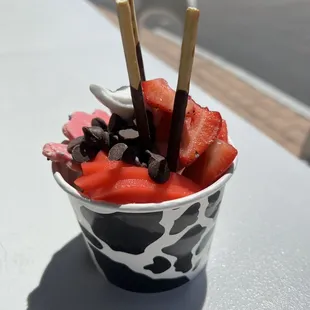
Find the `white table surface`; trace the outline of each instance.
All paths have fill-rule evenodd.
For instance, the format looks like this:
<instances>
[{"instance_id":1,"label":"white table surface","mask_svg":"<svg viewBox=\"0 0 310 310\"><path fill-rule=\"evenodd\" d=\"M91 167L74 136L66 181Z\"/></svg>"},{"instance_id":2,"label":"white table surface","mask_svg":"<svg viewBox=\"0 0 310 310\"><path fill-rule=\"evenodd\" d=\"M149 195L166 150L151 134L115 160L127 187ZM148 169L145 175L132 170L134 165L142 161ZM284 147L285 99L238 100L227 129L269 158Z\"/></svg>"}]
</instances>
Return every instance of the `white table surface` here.
<instances>
[{"instance_id":1,"label":"white table surface","mask_svg":"<svg viewBox=\"0 0 310 310\"><path fill-rule=\"evenodd\" d=\"M310 309L310 169L287 152L198 88L192 84L191 92L195 100L221 112L228 122L231 135L240 152L239 166L235 175L227 187L220 214L207 270L207 279L203 274L192 283L170 292L152 295L144 295L125 292L108 284L97 274L88 257L80 236L78 226L66 195L58 188L50 172L50 165L41 155L41 147L45 142L62 140L61 127L69 113L75 110L91 111L100 106L88 90L89 83L96 83L112 88L127 84L127 75L119 32L88 4L79 0L26 0L20 1L0 0L0 122L2 145L0 154L1 172L2 202L0 206L0 310L28 309L33 310L95 310L100 309L135 310L158 309L167 310L182 309L187 310L210 309L214 310L291 309ZM154 57L145 52L144 56L147 78L164 77L175 87L177 77L176 73Z\"/></svg>"}]
</instances>

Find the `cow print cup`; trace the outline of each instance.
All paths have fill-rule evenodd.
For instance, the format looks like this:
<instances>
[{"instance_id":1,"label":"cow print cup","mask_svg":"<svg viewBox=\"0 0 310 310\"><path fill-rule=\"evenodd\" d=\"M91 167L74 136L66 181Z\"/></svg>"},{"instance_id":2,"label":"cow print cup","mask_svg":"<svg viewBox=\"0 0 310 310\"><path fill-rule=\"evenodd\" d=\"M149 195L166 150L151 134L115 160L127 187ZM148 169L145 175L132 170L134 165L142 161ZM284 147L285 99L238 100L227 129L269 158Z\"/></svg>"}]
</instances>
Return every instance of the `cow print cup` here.
<instances>
[{"instance_id":1,"label":"cow print cup","mask_svg":"<svg viewBox=\"0 0 310 310\"><path fill-rule=\"evenodd\" d=\"M210 247L216 222L226 183L232 175L236 164L218 181L207 189L193 195L180 199L159 204L146 204L114 205L102 202L93 202L83 198L70 184L73 178L63 165L53 163L54 176L59 185L67 192L92 258L99 271L104 274L109 282L123 289L136 292L151 293L166 291L180 286L188 282L199 274L206 266Z\"/></svg>"}]
</instances>

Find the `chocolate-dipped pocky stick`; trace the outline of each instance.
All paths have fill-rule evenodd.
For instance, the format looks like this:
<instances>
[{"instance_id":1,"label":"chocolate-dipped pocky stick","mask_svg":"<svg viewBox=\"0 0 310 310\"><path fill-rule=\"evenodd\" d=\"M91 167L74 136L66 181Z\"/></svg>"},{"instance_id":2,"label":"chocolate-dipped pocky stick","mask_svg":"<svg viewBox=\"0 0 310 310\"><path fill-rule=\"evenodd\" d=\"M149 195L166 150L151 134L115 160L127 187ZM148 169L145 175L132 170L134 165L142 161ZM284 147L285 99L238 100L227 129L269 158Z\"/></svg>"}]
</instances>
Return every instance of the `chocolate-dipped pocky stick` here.
<instances>
[{"instance_id":1,"label":"chocolate-dipped pocky stick","mask_svg":"<svg viewBox=\"0 0 310 310\"><path fill-rule=\"evenodd\" d=\"M117 0L117 7L120 30L122 38L123 45L126 61L130 85L131 93L139 135L142 143L145 149L151 149L151 142L149 126L145 107L143 93L141 83L141 79L139 67L137 57L136 50L136 46L134 36L131 13L130 6L128 0Z\"/></svg>"},{"instance_id":2,"label":"chocolate-dipped pocky stick","mask_svg":"<svg viewBox=\"0 0 310 310\"><path fill-rule=\"evenodd\" d=\"M176 91L169 138L167 156L168 165L171 171L175 171L177 170L179 154L186 109L187 105L193 61L194 57L197 34L199 15L200 11L196 8L188 8L186 12L186 18L185 22L179 69L177 89Z\"/></svg>"},{"instance_id":3,"label":"chocolate-dipped pocky stick","mask_svg":"<svg viewBox=\"0 0 310 310\"><path fill-rule=\"evenodd\" d=\"M136 15L134 0L129 0L129 2L131 13L132 24L135 41L137 58L140 72L141 80L144 81L146 80L144 68L143 58L142 55L141 46L139 38L139 34L138 29Z\"/></svg>"}]
</instances>

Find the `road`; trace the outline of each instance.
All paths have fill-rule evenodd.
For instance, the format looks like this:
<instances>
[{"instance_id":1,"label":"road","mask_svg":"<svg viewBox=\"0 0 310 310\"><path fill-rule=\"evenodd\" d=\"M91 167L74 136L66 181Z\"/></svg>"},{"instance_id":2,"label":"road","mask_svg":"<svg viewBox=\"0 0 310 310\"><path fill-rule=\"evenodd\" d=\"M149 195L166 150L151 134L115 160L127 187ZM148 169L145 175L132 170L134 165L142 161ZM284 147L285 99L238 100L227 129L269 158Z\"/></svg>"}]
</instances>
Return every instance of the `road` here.
<instances>
[{"instance_id":1,"label":"road","mask_svg":"<svg viewBox=\"0 0 310 310\"><path fill-rule=\"evenodd\" d=\"M198 37L198 45L220 56L230 62L250 72L304 103L310 107L310 0L196 0L201 13ZM115 5L112 0L89 0L94 3L103 5L114 9ZM179 5L183 0L167 0L170 6Z\"/></svg>"},{"instance_id":2,"label":"road","mask_svg":"<svg viewBox=\"0 0 310 310\"><path fill-rule=\"evenodd\" d=\"M251 72L290 95L310 106L310 4L310 0L197 0L201 14L198 38L198 44L231 62Z\"/></svg>"}]
</instances>

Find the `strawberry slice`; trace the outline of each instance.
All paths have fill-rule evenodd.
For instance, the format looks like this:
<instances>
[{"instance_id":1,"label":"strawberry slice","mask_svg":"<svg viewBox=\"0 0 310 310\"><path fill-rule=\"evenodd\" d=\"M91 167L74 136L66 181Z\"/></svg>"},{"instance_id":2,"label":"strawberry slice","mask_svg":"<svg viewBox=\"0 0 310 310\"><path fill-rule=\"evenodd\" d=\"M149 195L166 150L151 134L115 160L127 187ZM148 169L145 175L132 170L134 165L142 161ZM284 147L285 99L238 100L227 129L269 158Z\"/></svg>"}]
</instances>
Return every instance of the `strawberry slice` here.
<instances>
[{"instance_id":1,"label":"strawberry slice","mask_svg":"<svg viewBox=\"0 0 310 310\"><path fill-rule=\"evenodd\" d=\"M219 179L229 168L238 154L237 150L231 145L223 141L217 139L192 165L188 167L184 170L183 175L187 177L196 183L205 188L207 187Z\"/></svg>"},{"instance_id":2,"label":"strawberry slice","mask_svg":"<svg viewBox=\"0 0 310 310\"><path fill-rule=\"evenodd\" d=\"M171 88L170 88L166 80L160 78L152 80L142 82L142 87L146 103L152 108L156 108L164 112L169 112L167 113L172 114L174 105L175 91ZM193 99L189 95L188 102L186 112L187 115L191 115L194 111L194 107L196 104Z\"/></svg>"},{"instance_id":3,"label":"strawberry slice","mask_svg":"<svg viewBox=\"0 0 310 310\"><path fill-rule=\"evenodd\" d=\"M181 144L180 157L180 164L184 167L190 165L197 158L197 154L201 154L205 151L209 144L213 142L216 138L220 129L221 115L217 112L209 112L208 108L203 108L196 104L194 114L185 118ZM168 142L171 123L171 114L167 112L164 112L158 109L153 109L153 119L155 120L154 124L156 128L156 145L157 149L162 156L166 156ZM202 134L205 136L200 136Z\"/></svg>"},{"instance_id":4,"label":"strawberry slice","mask_svg":"<svg viewBox=\"0 0 310 310\"><path fill-rule=\"evenodd\" d=\"M157 120L157 127L155 124L156 132L156 141L161 142L167 142L169 138L169 134L171 123L171 118L172 120L171 114L158 110L152 115L156 115L155 119Z\"/></svg>"},{"instance_id":5,"label":"strawberry slice","mask_svg":"<svg viewBox=\"0 0 310 310\"><path fill-rule=\"evenodd\" d=\"M106 155L103 151L99 151L94 160L92 161L95 162L104 162L108 161L108 158L107 153Z\"/></svg>"},{"instance_id":6,"label":"strawberry slice","mask_svg":"<svg viewBox=\"0 0 310 310\"><path fill-rule=\"evenodd\" d=\"M91 162L83 163L82 170L84 175L78 178L74 182L77 186L85 191L87 191L98 188L98 187L102 187L106 186L113 181L113 178L116 178L122 167L128 166L127 164L121 161L111 161L107 160L106 162Z\"/></svg>"},{"instance_id":7,"label":"strawberry slice","mask_svg":"<svg viewBox=\"0 0 310 310\"><path fill-rule=\"evenodd\" d=\"M81 164L81 167L83 172L83 176L86 176L97 173L97 172L104 171L107 165L105 161L99 161L99 162L94 161L92 162L85 162Z\"/></svg>"},{"instance_id":8,"label":"strawberry slice","mask_svg":"<svg viewBox=\"0 0 310 310\"><path fill-rule=\"evenodd\" d=\"M76 179L74 183L81 190L81 194L93 200L102 200L117 203L160 202L180 198L192 194L201 190L201 187L189 179L176 173L171 173L168 181L163 184L158 184L151 180L146 168L131 166L121 161L111 161L105 157L103 152L96 161L84 163L82 165L83 176Z\"/></svg>"},{"instance_id":9,"label":"strawberry slice","mask_svg":"<svg viewBox=\"0 0 310 310\"><path fill-rule=\"evenodd\" d=\"M218 135L222 124L221 114L218 112L209 111L207 108L202 108L196 105L195 109L195 113L192 118L186 118L185 124L182 137L180 152L180 162L181 166L186 167L192 164L200 155L204 153L208 146L214 142Z\"/></svg>"},{"instance_id":10,"label":"strawberry slice","mask_svg":"<svg viewBox=\"0 0 310 310\"><path fill-rule=\"evenodd\" d=\"M102 200L114 203L124 204L129 203L156 203L176 199L187 196L199 191L199 186L193 183L193 186L189 187L181 185L182 181L178 184L173 181L162 184L157 184L147 179L119 179L111 188L99 188L89 194L92 200ZM172 179L177 180L177 175ZM187 178L179 176L183 180ZM188 184L188 178L185 184Z\"/></svg>"},{"instance_id":11,"label":"strawberry slice","mask_svg":"<svg viewBox=\"0 0 310 310\"><path fill-rule=\"evenodd\" d=\"M107 156L103 151L99 151L95 158L91 161L85 162L81 164L82 171L84 176L87 175L92 174L100 170L101 170L101 168L105 169L109 160Z\"/></svg>"},{"instance_id":12,"label":"strawberry slice","mask_svg":"<svg viewBox=\"0 0 310 310\"><path fill-rule=\"evenodd\" d=\"M219 133L218 138L219 139L223 141L228 143L228 133L227 124L225 120L222 120L222 125Z\"/></svg>"}]
</instances>

